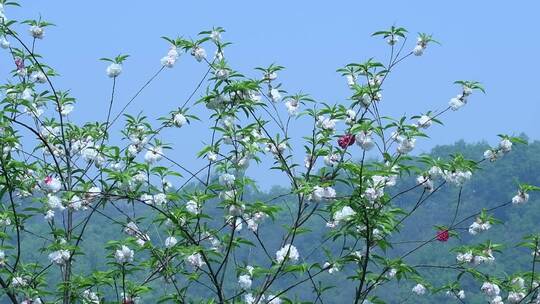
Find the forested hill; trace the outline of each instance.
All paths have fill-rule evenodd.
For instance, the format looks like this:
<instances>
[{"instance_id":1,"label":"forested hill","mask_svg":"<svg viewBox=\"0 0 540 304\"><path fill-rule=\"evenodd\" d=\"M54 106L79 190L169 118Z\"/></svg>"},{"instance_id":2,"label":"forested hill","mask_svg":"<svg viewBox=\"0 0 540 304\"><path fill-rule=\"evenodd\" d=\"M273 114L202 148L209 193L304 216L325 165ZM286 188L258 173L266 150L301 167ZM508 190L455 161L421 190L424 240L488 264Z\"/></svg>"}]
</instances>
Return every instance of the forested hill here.
<instances>
[{"instance_id":1,"label":"forested hill","mask_svg":"<svg viewBox=\"0 0 540 304\"><path fill-rule=\"evenodd\" d=\"M494 242L501 242L509 245L499 253L495 253L496 262L481 265L480 269L498 274L529 270L532 255L516 247L524 235L540 232L540 195L532 192L530 202L521 206L510 206L495 210L490 214L504 222L479 235L472 238L466 230L473 220L464 223L459 231L459 237L453 237L446 243L436 242L428 245L406 258L406 262L412 265L447 265L455 263L455 252L450 252L451 248L463 244L480 243L488 239ZM486 208L493 207L510 200L517 190L517 181L540 186L540 141L534 141L526 145L515 146L513 151L494 163L484 162L481 169L463 187L461 205L456 218L460 219ZM458 189L454 187L446 187L436 193L410 218L405 221L400 233L391 237L392 247L390 253L397 257L416 245L410 241L418 241L432 238L436 230L434 225L448 225L454 214ZM106 241L125 237L119 224L117 229L109 229L113 224L108 217L96 216L93 223L88 229L83 241L84 256L78 256L77 273L90 273L92 269L107 270L107 252L104 247ZM379 289L379 297L387 303L451 303L456 301L444 295L413 296L411 289L416 283L409 281L395 282ZM323 297L324 303L347 303L354 291L354 284L345 278L354 272L350 269L343 269L337 273L320 276L323 285L336 286L328 291ZM299 236L297 246L301 254L306 254L316 249L315 255L324 263L324 254L320 243L327 237L329 230L321 219L309 223L310 229L314 232ZM489 147L486 143L471 144L461 141L451 145L437 146L430 152L433 156L445 158L454 153L459 152L472 159L481 159L484 151ZM260 226L261 232L269 240L275 239L276 247L283 230L283 220L278 217L274 223L268 220ZM23 240L23 252L31 253L24 259L46 259L48 255L37 250L44 244L37 239ZM450 282L456 275L453 271L427 267L419 270L426 273L441 285ZM460 282L467 295L467 303L481 303L480 286L473 285L466 277ZM287 192L281 187L273 187L268 193L252 192L245 198L265 200ZM307 301L313 301L311 285L306 284L295 290L290 296ZM408 211L413 205L418 196L412 193L402 197L397 205ZM415 176L406 177L395 187L398 189L414 183ZM30 230L39 231L40 227L36 224L26 227ZM145 303L154 303L151 292ZM285 200L277 200L275 204L282 204ZM201 297L204 298L204 288L201 288ZM117 215L120 221L124 221L121 215ZM235 275L231 273L231 279L235 280ZM158 284L153 288L162 289Z\"/></svg>"}]
</instances>

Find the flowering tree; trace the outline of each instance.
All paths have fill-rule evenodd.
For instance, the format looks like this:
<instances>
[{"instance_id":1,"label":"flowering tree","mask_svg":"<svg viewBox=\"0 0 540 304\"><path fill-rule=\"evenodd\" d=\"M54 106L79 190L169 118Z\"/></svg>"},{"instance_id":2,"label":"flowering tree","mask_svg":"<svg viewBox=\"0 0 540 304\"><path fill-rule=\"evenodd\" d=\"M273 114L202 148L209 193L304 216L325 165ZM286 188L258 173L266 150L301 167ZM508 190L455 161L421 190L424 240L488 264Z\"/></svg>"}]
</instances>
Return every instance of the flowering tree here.
<instances>
[{"instance_id":1,"label":"flowering tree","mask_svg":"<svg viewBox=\"0 0 540 304\"><path fill-rule=\"evenodd\" d=\"M150 303L295 303L301 301L322 302L329 287L318 279L323 274L347 271L356 288L352 298L344 301L356 303L384 303L384 295L377 291L396 279L410 283L413 296L441 293L464 304L467 298L461 282L466 276L475 280L489 303L540 303L538 276L534 269L540 253L538 234L527 235L520 245L532 250L531 269L504 276L483 272L479 265L494 260L502 245L489 242L455 247L456 262L448 265L410 265L407 259L430 244L458 237L464 231L477 236L499 222L490 214L496 209L526 203L535 186L520 183L513 198L505 199L496 207L460 217L461 192L478 169L512 151L513 145L526 143L518 137L500 135L500 143L474 160L455 153L447 160L411 155L417 138L426 137L431 124L440 124L443 116L464 107L473 93L485 91L477 81L455 81L460 90L443 111L428 111L412 117L389 118L379 112L385 81L403 60L423 55L428 46L436 42L430 35L420 34L415 45L410 47L405 28L395 27L373 34L384 38L390 47L387 64L371 59L362 63L351 63L337 71L346 78L351 98L335 105L318 102L304 94L288 94L277 78L283 67L276 65L255 69L260 76L250 78L233 69L223 52L229 44L222 39L223 28L200 32L197 40L164 37L170 47L158 71L117 114L112 112L117 84L128 55L106 58L106 75L111 78L112 90L105 122L76 123L69 118L77 100L55 85L56 72L36 50L51 23L40 20L15 21L4 13L15 2L0 1L0 45L13 60L12 77L2 87L5 93L1 101L0 214L0 285L5 303L136 303L151 293ZM188 100L158 119L125 114L128 105L165 70L174 67L182 54L191 55L207 71ZM404 225L437 192L446 187L458 188L454 213L433 230L432 238L418 243L404 254L396 255L387 250ZM192 114L192 107L206 107L208 115L201 119L212 122L210 142L195 156L206 163L195 171L166 155L173 146L162 139L164 129L188 128L200 118ZM78 267L84 257L85 234L98 218L104 218L112 225L104 230L120 227L124 235L114 239L101 239L109 261L106 272ZM262 164L265 160L289 182L287 192L263 201L249 198L257 183L245 174L249 164ZM310 233L309 226L323 221L327 228L325 241L304 249L296 244ZM456 274L454 280L443 286L434 286L422 272L425 266ZM35 258L24 251L24 243L35 239L48 259ZM401 209L395 202L404 195L416 195L416 200ZM294 299L298 288L312 289L311 299ZM302 138L291 138L289 130L296 124L306 130ZM415 185L403 188L399 181L409 175L417 176ZM125 118L121 134L108 132L121 117ZM15 30L29 25L29 38ZM29 223L39 223L39 232L28 229ZM271 227L272 238L264 234L263 226ZM215 56L207 56L207 49L215 50ZM306 156L303 162L296 159L299 153Z\"/></svg>"}]
</instances>

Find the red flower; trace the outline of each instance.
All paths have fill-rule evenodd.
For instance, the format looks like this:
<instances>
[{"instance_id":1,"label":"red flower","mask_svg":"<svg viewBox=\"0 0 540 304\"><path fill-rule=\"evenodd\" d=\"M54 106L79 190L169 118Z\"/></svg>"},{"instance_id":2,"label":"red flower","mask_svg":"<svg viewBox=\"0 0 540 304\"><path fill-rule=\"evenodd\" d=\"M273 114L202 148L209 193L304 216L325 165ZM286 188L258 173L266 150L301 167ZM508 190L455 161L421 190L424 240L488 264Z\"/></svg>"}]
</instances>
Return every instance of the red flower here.
<instances>
[{"instance_id":1,"label":"red flower","mask_svg":"<svg viewBox=\"0 0 540 304\"><path fill-rule=\"evenodd\" d=\"M448 230L440 230L442 231L438 231L436 236L437 240L441 242L445 242L448 241L449 237L450 237L449 232Z\"/></svg>"},{"instance_id":2,"label":"red flower","mask_svg":"<svg viewBox=\"0 0 540 304\"><path fill-rule=\"evenodd\" d=\"M342 148L344 149L351 145L355 143L355 136L351 134L345 134L338 139L338 145Z\"/></svg>"}]
</instances>

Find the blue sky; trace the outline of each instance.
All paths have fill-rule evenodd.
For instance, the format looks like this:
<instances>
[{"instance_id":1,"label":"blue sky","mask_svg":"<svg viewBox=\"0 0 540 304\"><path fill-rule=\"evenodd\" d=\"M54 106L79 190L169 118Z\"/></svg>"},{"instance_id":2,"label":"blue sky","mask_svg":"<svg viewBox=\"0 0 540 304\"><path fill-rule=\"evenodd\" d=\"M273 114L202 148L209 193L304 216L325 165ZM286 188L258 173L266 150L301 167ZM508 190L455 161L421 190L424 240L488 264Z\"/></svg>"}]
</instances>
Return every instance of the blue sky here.
<instances>
[{"instance_id":1,"label":"blue sky","mask_svg":"<svg viewBox=\"0 0 540 304\"><path fill-rule=\"evenodd\" d=\"M419 151L426 151L435 144L451 143L460 139L470 141L487 140L495 143L497 134L526 132L533 139L540 138L539 117L538 77L540 45L535 29L540 2L535 1L322 1L70 1L65 0L45 1L21 1L23 9L9 8L6 15L22 19L41 17L58 25L47 30L46 37L36 48L62 76L57 81L57 87L70 90L79 101L73 115L75 120L104 119L112 82L104 73L106 65L97 59L124 53L131 54L119 79L116 111L159 67L159 59L167 52L167 45L159 36L195 36L199 31L222 25L227 31L222 37L235 43L225 52L232 66L250 76L258 75L252 68L277 63L288 68L279 75L285 89L292 93L300 91L311 94L317 101L344 102L348 95L347 82L334 70L350 62L360 62L370 57L386 61L389 47L381 40L369 36L375 31L387 28L393 24L406 27L411 33L411 49L417 32L431 33L442 45L429 46L424 56L405 61L386 82L382 111L389 115L412 115L429 110L442 109L460 89L451 83L457 79L477 80L485 84L487 95L473 95L465 108L444 117L445 127L438 126L430 130L431 142L419 142ZM159 116L182 104L206 70L190 56L183 56L175 68L160 75L158 81L142 94L127 111L134 114L143 109L151 117ZM203 127L195 125L169 134L179 146L174 153L178 159L194 153L200 146L201 138L207 136ZM264 177L264 171L255 171L254 176Z\"/></svg>"}]
</instances>

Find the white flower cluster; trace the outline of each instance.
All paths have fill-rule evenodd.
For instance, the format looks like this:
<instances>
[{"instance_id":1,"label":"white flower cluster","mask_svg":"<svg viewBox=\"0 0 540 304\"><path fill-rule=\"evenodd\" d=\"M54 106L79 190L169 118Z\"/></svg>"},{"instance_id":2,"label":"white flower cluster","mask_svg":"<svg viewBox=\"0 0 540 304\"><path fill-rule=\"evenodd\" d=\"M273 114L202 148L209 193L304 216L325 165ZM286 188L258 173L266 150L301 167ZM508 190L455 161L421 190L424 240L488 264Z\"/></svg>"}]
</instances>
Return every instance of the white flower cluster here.
<instances>
[{"instance_id":1,"label":"white flower cluster","mask_svg":"<svg viewBox=\"0 0 540 304\"><path fill-rule=\"evenodd\" d=\"M28 281L26 278L19 276L14 276L11 281L11 283L12 287L16 288L21 287L25 287L28 285Z\"/></svg>"},{"instance_id":2,"label":"white flower cluster","mask_svg":"<svg viewBox=\"0 0 540 304\"><path fill-rule=\"evenodd\" d=\"M484 282L482 286L481 285L481 290L487 297L491 298L491 304L503 304L502 299L499 295L500 293L500 289L498 285L494 283L488 282Z\"/></svg>"},{"instance_id":3,"label":"white flower cluster","mask_svg":"<svg viewBox=\"0 0 540 304\"><path fill-rule=\"evenodd\" d=\"M298 261L299 259L299 253L297 249L294 245L290 244L288 244L279 249L276 253L276 260L279 264L280 263L284 262L285 260L286 259L294 263Z\"/></svg>"},{"instance_id":4,"label":"white flower cluster","mask_svg":"<svg viewBox=\"0 0 540 304\"><path fill-rule=\"evenodd\" d=\"M370 183L370 187L367 188L364 193L363 196L371 202L373 203L379 199L384 196L384 187L390 187L395 185L397 181L397 175L381 176L376 175L371 177Z\"/></svg>"},{"instance_id":5,"label":"white flower cluster","mask_svg":"<svg viewBox=\"0 0 540 304\"><path fill-rule=\"evenodd\" d=\"M44 28L38 25L33 25L29 28L29 32L32 37L36 39L42 39L44 36L44 32L45 34Z\"/></svg>"},{"instance_id":6,"label":"white flower cluster","mask_svg":"<svg viewBox=\"0 0 540 304\"><path fill-rule=\"evenodd\" d=\"M336 166L339 162L340 161L340 157L339 154L334 153L332 154L331 154L324 156L323 161L324 159L324 164L327 166L332 167Z\"/></svg>"},{"instance_id":7,"label":"white flower cluster","mask_svg":"<svg viewBox=\"0 0 540 304\"><path fill-rule=\"evenodd\" d=\"M415 148L416 138L412 138L401 135L400 133L396 131L392 133L391 138L398 143L397 152L401 154L407 154L409 153Z\"/></svg>"},{"instance_id":8,"label":"white flower cluster","mask_svg":"<svg viewBox=\"0 0 540 304\"><path fill-rule=\"evenodd\" d=\"M41 71L34 71L30 76L30 80L34 82L43 84L47 82L47 78L45 74Z\"/></svg>"},{"instance_id":9,"label":"white flower cluster","mask_svg":"<svg viewBox=\"0 0 540 304\"><path fill-rule=\"evenodd\" d=\"M454 291L448 290L447 292L446 290L446 295L450 297L455 298L462 300L466 298L464 290Z\"/></svg>"},{"instance_id":10,"label":"white flower cluster","mask_svg":"<svg viewBox=\"0 0 540 304\"><path fill-rule=\"evenodd\" d=\"M111 63L106 69L106 73L108 77L113 78L117 77L118 76L122 73L123 68L121 64L117 63Z\"/></svg>"},{"instance_id":11,"label":"white flower cluster","mask_svg":"<svg viewBox=\"0 0 540 304\"><path fill-rule=\"evenodd\" d=\"M323 267L325 269L327 268L328 273L331 274L336 273L340 271L339 265L335 263L324 262Z\"/></svg>"},{"instance_id":12,"label":"white flower cluster","mask_svg":"<svg viewBox=\"0 0 540 304\"><path fill-rule=\"evenodd\" d=\"M234 187L236 178L235 176L229 173L223 173L219 178L219 183L224 186L230 189Z\"/></svg>"},{"instance_id":13,"label":"white flower cluster","mask_svg":"<svg viewBox=\"0 0 540 304\"><path fill-rule=\"evenodd\" d=\"M487 249L482 252L482 254L476 255L473 254L472 251L468 251L463 253L458 253L456 257L456 260L461 263L470 263L476 266L484 262L493 262L495 259L491 250Z\"/></svg>"},{"instance_id":14,"label":"white flower cluster","mask_svg":"<svg viewBox=\"0 0 540 304\"><path fill-rule=\"evenodd\" d=\"M370 131L362 131L355 135L356 144L366 151L367 151L373 148L375 144L371 135L373 133Z\"/></svg>"},{"instance_id":15,"label":"white flower cluster","mask_svg":"<svg viewBox=\"0 0 540 304\"><path fill-rule=\"evenodd\" d=\"M459 170L455 171L443 170L437 166L432 166L428 172L431 179L434 179L438 177L442 177L446 182L459 186L463 185L467 181L472 177L472 171L463 171Z\"/></svg>"},{"instance_id":16,"label":"white flower cluster","mask_svg":"<svg viewBox=\"0 0 540 304\"><path fill-rule=\"evenodd\" d=\"M134 256L134 251L132 250L128 247L124 245L122 245L120 249L116 250L114 255L117 262L121 264L125 263L129 263L133 262Z\"/></svg>"},{"instance_id":17,"label":"white flower cluster","mask_svg":"<svg viewBox=\"0 0 540 304\"><path fill-rule=\"evenodd\" d=\"M145 194L141 195L140 200L141 201L145 203L150 205L150 204L158 206L163 205L167 203L167 197L165 193L158 193L153 195L149 194Z\"/></svg>"},{"instance_id":18,"label":"white flower cluster","mask_svg":"<svg viewBox=\"0 0 540 304\"><path fill-rule=\"evenodd\" d=\"M316 125L324 130L334 131L336 127L336 122L337 124L338 120L327 117L323 115L321 115L317 117L317 120Z\"/></svg>"},{"instance_id":19,"label":"white flower cluster","mask_svg":"<svg viewBox=\"0 0 540 304\"><path fill-rule=\"evenodd\" d=\"M451 99L449 103L449 107L454 111L456 111L462 107L467 103L467 100L468 96L472 94L472 89L466 86L463 86L463 89L462 94L458 94L456 97Z\"/></svg>"},{"instance_id":20,"label":"white flower cluster","mask_svg":"<svg viewBox=\"0 0 540 304\"><path fill-rule=\"evenodd\" d=\"M180 55L176 46L175 45L171 45L168 52L166 56L162 57L160 61L163 67L171 68L174 66L178 59Z\"/></svg>"},{"instance_id":21,"label":"white flower cluster","mask_svg":"<svg viewBox=\"0 0 540 304\"><path fill-rule=\"evenodd\" d=\"M418 120L416 124L417 127L422 129L426 129L430 127L432 124L432 120L433 118L427 115L422 115Z\"/></svg>"},{"instance_id":22,"label":"white flower cluster","mask_svg":"<svg viewBox=\"0 0 540 304\"><path fill-rule=\"evenodd\" d=\"M290 116L295 116L298 114L299 108L299 102L297 99L293 98L289 98L285 103L285 105Z\"/></svg>"},{"instance_id":23,"label":"white flower cluster","mask_svg":"<svg viewBox=\"0 0 540 304\"><path fill-rule=\"evenodd\" d=\"M53 263L61 266L66 264L70 259L71 254L69 250L58 250L49 254L49 256L48 257L52 264Z\"/></svg>"},{"instance_id":24,"label":"white flower cluster","mask_svg":"<svg viewBox=\"0 0 540 304\"><path fill-rule=\"evenodd\" d=\"M149 164L153 164L159 161L163 158L163 148L160 146L153 146L155 147L150 147L145 154L144 158L145 162Z\"/></svg>"},{"instance_id":25,"label":"white flower cluster","mask_svg":"<svg viewBox=\"0 0 540 304\"><path fill-rule=\"evenodd\" d=\"M244 218L248 226L248 229L254 232L256 232L258 229L259 224L267 217L267 214L262 212L257 212L249 216L245 215Z\"/></svg>"},{"instance_id":26,"label":"white flower cluster","mask_svg":"<svg viewBox=\"0 0 540 304\"><path fill-rule=\"evenodd\" d=\"M501 157L505 154L511 151L512 147L512 143L508 138L507 140L506 138L501 140L498 147L494 149L489 149L484 152L484 158L487 159L492 162L496 161L497 159Z\"/></svg>"},{"instance_id":27,"label":"white flower cluster","mask_svg":"<svg viewBox=\"0 0 540 304\"><path fill-rule=\"evenodd\" d=\"M336 193L335 189L329 186L325 187L317 186L315 186L311 194L308 199L312 201L319 202L331 200L335 198L336 197Z\"/></svg>"},{"instance_id":28,"label":"white flower cluster","mask_svg":"<svg viewBox=\"0 0 540 304\"><path fill-rule=\"evenodd\" d=\"M196 215L200 213L200 210L199 205L196 201L192 200L191 200L186 203L186 210L190 213Z\"/></svg>"},{"instance_id":29,"label":"white flower cluster","mask_svg":"<svg viewBox=\"0 0 540 304\"><path fill-rule=\"evenodd\" d=\"M427 289L426 288L425 286L419 283L412 288L412 292L416 294L417 295L423 295L425 294Z\"/></svg>"},{"instance_id":30,"label":"white flower cluster","mask_svg":"<svg viewBox=\"0 0 540 304\"><path fill-rule=\"evenodd\" d=\"M164 244L166 248L171 248L175 246L178 242L178 241L174 236L170 236L166 238Z\"/></svg>"},{"instance_id":31,"label":"white flower cluster","mask_svg":"<svg viewBox=\"0 0 540 304\"><path fill-rule=\"evenodd\" d=\"M419 175L416 180L418 185L422 185L424 189L429 192L433 192L434 190L434 185L429 175L425 176L426 175Z\"/></svg>"},{"instance_id":32,"label":"white flower cluster","mask_svg":"<svg viewBox=\"0 0 540 304\"><path fill-rule=\"evenodd\" d=\"M423 37L418 37L417 39L417 43L412 52L415 56L419 56L423 55L424 52L427 47L428 41Z\"/></svg>"},{"instance_id":33,"label":"white flower cluster","mask_svg":"<svg viewBox=\"0 0 540 304\"><path fill-rule=\"evenodd\" d=\"M521 190L519 190L517 194L512 198L512 203L516 205L524 204L524 203L528 202L529 198L529 194Z\"/></svg>"},{"instance_id":34,"label":"white flower cluster","mask_svg":"<svg viewBox=\"0 0 540 304\"><path fill-rule=\"evenodd\" d=\"M97 293L94 292L88 289L87 289L83 291L82 296L82 297L85 302L82 303L89 304L100 304L100 299Z\"/></svg>"},{"instance_id":35,"label":"white flower cluster","mask_svg":"<svg viewBox=\"0 0 540 304\"><path fill-rule=\"evenodd\" d=\"M197 61L200 62L206 58L206 53L205 49L198 45L192 48L191 55L194 56Z\"/></svg>"},{"instance_id":36,"label":"white flower cluster","mask_svg":"<svg viewBox=\"0 0 540 304\"><path fill-rule=\"evenodd\" d=\"M486 231L491 228L491 224L488 222L484 222L479 218L477 218L475 222L472 223L469 227L468 231L471 235L475 235L481 232Z\"/></svg>"},{"instance_id":37,"label":"white flower cluster","mask_svg":"<svg viewBox=\"0 0 540 304\"><path fill-rule=\"evenodd\" d=\"M199 253L193 253L186 258L186 262L193 267L198 268L200 268L206 264L203 259L202 255Z\"/></svg>"},{"instance_id":38,"label":"white flower cluster","mask_svg":"<svg viewBox=\"0 0 540 304\"><path fill-rule=\"evenodd\" d=\"M325 226L332 228L336 227L338 226L340 222L349 220L352 217L357 213L349 206L344 206L343 208L337 211L333 214L333 221L328 222Z\"/></svg>"},{"instance_id":39,"label":"white flower cluster","mask_svg":"<svg viewBox=\"0 0 540 304\"><path fill-rule=\"evenodd\" d=\"M254 267L248 265L246 268L247 272L247 274L240 275L238 278L238 283L241 289L246 290L251 288L252 284L252 279Z\"/></svg>"}]
</instances>

